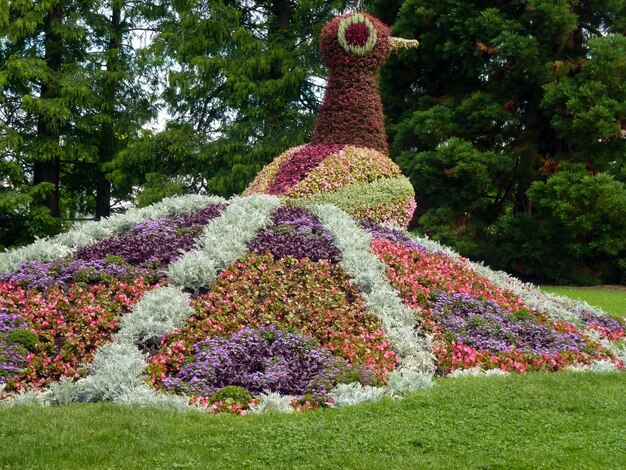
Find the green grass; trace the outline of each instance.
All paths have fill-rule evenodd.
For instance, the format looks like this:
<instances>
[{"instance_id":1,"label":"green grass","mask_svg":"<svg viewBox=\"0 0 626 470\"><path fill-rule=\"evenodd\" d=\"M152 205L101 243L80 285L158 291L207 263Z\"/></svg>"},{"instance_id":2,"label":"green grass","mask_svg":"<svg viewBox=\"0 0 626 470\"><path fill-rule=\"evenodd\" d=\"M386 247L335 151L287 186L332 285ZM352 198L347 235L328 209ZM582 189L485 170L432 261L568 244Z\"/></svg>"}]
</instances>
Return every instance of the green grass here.
<instances>
[{"instance_id":1,"label":"green grass","mask_svg":"<svg viewBox=\"0 0 626 470\"><path fill-rule=\"evenodd\" d=\"M626 445L626 374L558 373L508 377L451 379L442 380L432 389L395 402L390 400L346 409L293 415L231 416L209 416L194 412L181 413L164 409L141 409L105 404L86 404L57 408L0 409L0 468L294 468L624 468Z\"/></svg>"},{"instance_id":2,"label":"green grass","mask_svg":"<svg viewBox=\"0 0 626 470\"><path fill-rule=\"evenodd\" d=\"M607 313L613 316L619 317L626 316L626 287L580 287L558 286L542 286L541 289L546 292L570 297L576 299L583 300L592 305L600 307Z\"/></svg>"}]
</instances>

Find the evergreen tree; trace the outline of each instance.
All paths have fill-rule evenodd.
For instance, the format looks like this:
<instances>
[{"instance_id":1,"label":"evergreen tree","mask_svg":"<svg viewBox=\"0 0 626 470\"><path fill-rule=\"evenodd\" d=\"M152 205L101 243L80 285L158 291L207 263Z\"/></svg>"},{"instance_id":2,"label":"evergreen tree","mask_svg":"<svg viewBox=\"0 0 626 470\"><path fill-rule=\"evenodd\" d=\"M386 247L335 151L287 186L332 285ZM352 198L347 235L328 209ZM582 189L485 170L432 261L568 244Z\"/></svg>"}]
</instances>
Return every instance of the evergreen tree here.
<instances>
[{"instance_id":1,"label":"evergreen tree","mask_svg":"<svg viewBox=\"0 0 626 470\"><path fill-rule=\"evenodd\" d=\"M164 187L166 192L206 190L225 195L241 192L262 166L286 149L306 142L310 136L325 74L320 64L317 44L320 28L337 10L345 7L346 1L321 2L310 0L291 1L287 0L255 1L228 0L217 2L187 1L176 3L169 19L160 23L161 32L154 44L155 57L161 57L169 69L168 82L164 97L174 121L158 137L157 147L178 149L167 155L168 164L163 168L149 154L141 152L154 146L148 142L138 142L135 147L139 152L131 161L125 157L117 159L111 174L117 183L126 187L141 184L149 194L158 195ZM134 174L143 164L147 175L143 180L124 176L129 173ZM184 149L177 148L181 133L186 134L192 148ZM143 138L148 141L154 137L151 132Z\"/></svg>"},{"instance_id":2,"label":"evergreen tree","mask_svg":"<svg viewBox=\"0 0 626 470\"><path fill-rule=\"evenodd\" d=\"M7 2L0 22L0 134L3 138L0 150L0 214L5 230L0 241L2 246L28 242L32 237L52 234L77 217L94 216L98 218L110 215L113 195L105 167L151 117L155 110L148 88L140 79L139 56L133 44L135 29L145 29L161 12L156 3L119 0L103 2L81 1Z\"/></svg>"},{"instance_id":3,"label":"evergreen tree","mask_svg":"<svg viewBox=\"0 0 626 470\"><path fill-rule=\"evenodd\" d=\"M0 241L2 245L26 241L34 235L45 235L61 228L60 216L64 216L60 192L62 165L67 161L73 114L77 113L88 95L85 78L78 73L85 49L86 30L79 19L87 2L10 2L5 2L0 33L0 133L6 138L0 148L2 168L1 190L5 201L16 201L12 208L10 202L2 204L0 217L13 227L4 240Z\"/></svg>"},{"instance_id":4,"label":"evergreen tree","mask_svg":"<svg viewBox=\"0 0 626 470\"><path fill-rule=\"evenodd\" d=\"M540 269L529 271L517 255L517 263L493 243L501 239L505 222L525 218L541 223L546 211L534 211L530 190L535 182L545 182L566 162L583 162L592 176L607 172L607 177L623 178L626 151L625 60L626 3L622 0L586 1L571 0L485 1L432 0L372 1L372 9L398 14L391 21L396 35L420 40L420 50L404 52L403 58L392 58L381 79L392 152L415 187L418 205L415 221L418 229L455 246L464 254L485 259L499 267L516 270L519 275L541 280L555 280L551 274ZM569 265L590 263L590 255L579 254L569 258ZM594 277L615 280L616 270L608 267ZM524 224L524 237L539 237L532 224ZM541 256L561 256L543 249Z\"/></svg>"}]
</instances>

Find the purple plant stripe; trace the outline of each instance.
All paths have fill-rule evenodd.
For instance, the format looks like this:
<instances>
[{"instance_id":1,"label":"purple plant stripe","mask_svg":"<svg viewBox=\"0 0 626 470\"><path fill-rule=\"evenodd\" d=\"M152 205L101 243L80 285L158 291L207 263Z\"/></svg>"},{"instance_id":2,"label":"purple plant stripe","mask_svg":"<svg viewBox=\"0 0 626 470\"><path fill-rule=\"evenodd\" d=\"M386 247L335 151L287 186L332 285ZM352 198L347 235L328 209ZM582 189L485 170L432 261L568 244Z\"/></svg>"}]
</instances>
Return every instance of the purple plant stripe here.
<instances>
[{"instance_id":1,"label":"purple plant stripe","mask_svg":"<svg viewBox=\"0 0 626 470\"><path fill-rule=\"evenodd\" d=\"M253 252L260 254L270 251L276 260L287 256L292 256L298 259L308 258L315 262L326 258L337 263L341 258L341 254L338 248L334 246L332 234L324 228L319 219L305 209L293 207L284 206L277 209L273 216L273 225L261 233L254 239L248 243L249 249Z\"/></svg>"}]
</instances>

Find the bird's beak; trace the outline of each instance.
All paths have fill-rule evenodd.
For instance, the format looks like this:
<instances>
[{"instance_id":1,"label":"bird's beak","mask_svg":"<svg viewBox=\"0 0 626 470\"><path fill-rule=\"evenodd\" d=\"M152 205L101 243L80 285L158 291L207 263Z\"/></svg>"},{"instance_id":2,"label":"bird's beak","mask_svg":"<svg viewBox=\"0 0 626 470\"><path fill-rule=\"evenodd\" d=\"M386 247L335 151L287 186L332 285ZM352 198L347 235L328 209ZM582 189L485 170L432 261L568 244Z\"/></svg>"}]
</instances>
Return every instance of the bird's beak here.
<instances>
[{"instance_id":1,"label":"bird's beak","mask_svg":"<svg viewBox=\"0 0 626 470\"><path fill-rule=\"evenodd\" d=\"M419 46L419 42L416 40L412 40L394 37L390 37L389 39L392 51L395 52L404 49L416 48Z\"/></svg>"}]
</instances>

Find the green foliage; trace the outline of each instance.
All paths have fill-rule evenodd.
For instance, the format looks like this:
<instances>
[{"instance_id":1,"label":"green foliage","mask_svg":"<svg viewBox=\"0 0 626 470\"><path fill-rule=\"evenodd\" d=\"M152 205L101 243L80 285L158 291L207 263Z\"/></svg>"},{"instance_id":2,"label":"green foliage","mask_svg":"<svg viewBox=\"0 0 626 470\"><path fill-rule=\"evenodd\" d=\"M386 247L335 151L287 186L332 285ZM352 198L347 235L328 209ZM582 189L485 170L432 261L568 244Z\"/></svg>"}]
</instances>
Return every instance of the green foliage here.
<instances>
[{"instance_id":1,"label":"green foliage","mask_svg":"<svg viewBox=\"0 0 626 470\"><path fill-rule=\"evenodd\" d=\"M528 192L533 208L532 214L507 214L494 225L495 238L500 245L499 254L507 264L514 267L520 274L537 279L551 279L566 283L599 283L603 278L617 282L626 280L626 272L620 272L616 261L626 259L626 185L616 180L607 173L590 174L582 164L570 164L563 166L545 182L539 180L533 184Z\"/></svg>"},{"instance_id":2,"label":"green foliage","mask_svg":"<svg viewBox=\"0 0 626 470\"><path fill-rule=\"evenodd\" d=\"M242 387L236 386L225 386L213 395L210 398L209 402L212 404L216 402L224 402L228 404L236 404L240 406L247 405L252 401L252 397L249 391Z\"/></svg>"},{"instance_id":3,"label":"green foliage","mask_svg":"<svg viewBox=\"0 0 626 470\"><path fill-rule=\"evenodd\" d=\"M291 2L285 0L257 1L200 2L192 0L175 4L175 14L161 22L161 32L154 42L153 52L156 57L167 57L168 85L163 96L177 125L186 124L197 150L199 173L182 164L178 176L184 177L202 175L206 181L202 183L211 193L226 195L242 192L262 166L286 149L304 143L312 129L319 93L316 78L324 75L319 60L317 43L320 29L327 20L348 2L341 0L326 2L307 0Z\"/></svg>"},{"instance_id":4,"label":"green foliage","mask_svg":"<svg viewBox=\"0 0 626 470\"><path fill-rule=\"evenodd\" d=\"M37 334L28 330L19 328L11 330L6 341L9 344L16 344L21 346L25 349L30 352L34 352L39 341Z\"/></svg>"},{"instance_id":5,"label":"green foliage","mask_svg":"<svg viewBox=\"0 0 626 470\"><path fill-rule=\"evenodd\" d=\"M393 1L381 0L370 2L371 9L382 12L393 25L395 36L419 39L421 48L392 57L383 71L382 88L391 141L391 152L415 187L418 204L417 229L455 247L465 255L482 258L523 275L555 280L563 277L568 270L585 271L596 279L615 280L619 256L607 259L620 243L620 224L605 229L601 244L606 248L585 250L580 232L589 229L562 223L562 240L573 240L565 260L553 255L545 268L541 266L548 250L536 234L539 226L550 226L553 213L536 183L546 183L561 163L584 163L590 171L607 173L624 182L626 102L626 44L623 34L626 5L622 0L596 2L532 0L525 2L496 1L418 0ZM500 244L504 226L519 244L513 254L513 242ZM584 197L557 195L570 204L583 203ZM603 261L586 265L592 258L601 251ZM532 268L519 266L523 259L533 259ZM560 253L564 249L556 240L550 243ZM590 212L585 204L577 209ZM592 198L601 205L605 199Z\"/></svg>"}]
</instances>

